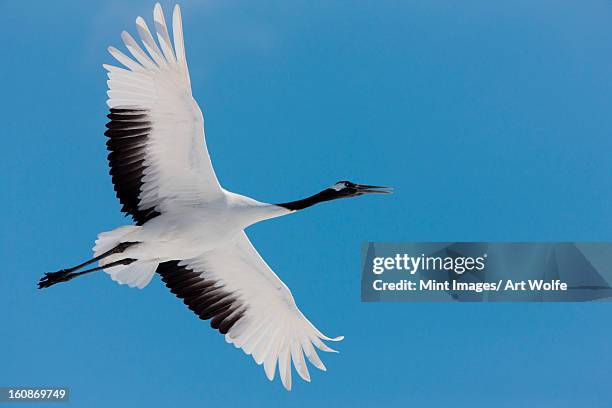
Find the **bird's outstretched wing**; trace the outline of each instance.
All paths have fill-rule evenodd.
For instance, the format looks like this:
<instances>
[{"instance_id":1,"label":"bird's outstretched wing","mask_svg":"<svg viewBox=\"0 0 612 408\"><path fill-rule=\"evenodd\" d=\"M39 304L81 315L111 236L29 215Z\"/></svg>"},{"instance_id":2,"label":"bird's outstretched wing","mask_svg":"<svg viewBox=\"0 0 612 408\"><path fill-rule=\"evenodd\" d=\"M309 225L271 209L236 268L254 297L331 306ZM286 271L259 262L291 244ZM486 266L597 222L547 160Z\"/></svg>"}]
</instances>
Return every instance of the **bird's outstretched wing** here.
<instances>
[{"instance_id":1,"label":"bird's outstretched wing","mask_svg":"<svg viewBox=\"0 0 612 408\"><path fill-rule=\"evenodd\" d=\"M332 338L326 337L307 320L298 308L289 290L260 256L243 231L236 239L219 249L208 252L194 259L176 260L160 264L157 270L168 288L202 319L211 319L211 326L224 334L226 340L253 357L257 364L263 364L268 379L273 380L277 364L284 388L291 389L291 363L304 380L311 381L304 355L317 369L326 370L315 350L334 351L324 344L322 340L339 341L342 337Z\"/></svg>"},{"instance_id":2,"label":"bird's outstretched wing","mask_svg":"<svg viewBox=\"0 0 612 408\"><path fill-rule=\"evenodd\" d=\"M222 190L214 172L205 142L202 113L192 96L184 45L180 9L176 6L173 13L173 47L161 6L156 4L154 10L154 23L159 45L154 39L143 17L136 18L136 25L146 53L130 34L124 31L121 36L132 58L113 47L109 47L109 53L128 69L107 65L103 65L108 72L108 104L110 111L106 132L110 172L118 198L123 206L121 211L131 215L139 225L163 212L166 206L178 207L215 200L221 196Z\"/></svg>"}]
</instances>

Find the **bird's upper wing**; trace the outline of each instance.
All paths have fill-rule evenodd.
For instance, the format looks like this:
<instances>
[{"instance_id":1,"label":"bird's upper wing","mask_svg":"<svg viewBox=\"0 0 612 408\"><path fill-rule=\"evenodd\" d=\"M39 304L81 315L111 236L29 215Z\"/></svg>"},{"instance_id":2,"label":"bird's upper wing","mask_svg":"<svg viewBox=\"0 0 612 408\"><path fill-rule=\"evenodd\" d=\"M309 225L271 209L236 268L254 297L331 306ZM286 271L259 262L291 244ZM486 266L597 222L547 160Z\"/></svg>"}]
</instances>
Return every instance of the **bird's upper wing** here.
<instances>
[{"instance_id":1,"label":"bird's upper wing","mask_svg":"<svg viewBox=\"0 0 612 408\"><path fill-rule=\"evenodd\" d=\"M252 355L257 364L263 364L267 377L272 381L278 364L280 378L286 389L291 389L291 362L303 380L311 381L304 355L317 369L326 370L314 348L333 352L322 340L338 341L343 337L329 338L322 334L307 320L298 308L289 290L260 256L243 231L237 238L220 249L208 252L194 259L178 260L161 263L157 270L168 288L202 319L212 319L211 326L225 335L226 341Z\"/></svg>"},{"instance_id":2,"label":"bird's upper wing","mask_svg":"<svg viewBox=\"0 0 612 408\"><path fill-rule=\"evenodd\" d=\"M122 38L132 58L113 47L109 47L109 51L126 69L108 65L103 65L108 72L108 104L110 111L106 132L110 172L118 198L123 205L122 211L131 215L138 224L142 224L162 212L169 206L178 206L211 201L221 196L222 191L212 166L205 142L202 113L192 96L183 38L180 8L176 5L173 15L173 30L174 46L171 42L161 6L157 3L154 9L154 22L159 47L142 16L136 19L137 30L146 50L146 53L128 32L122 32Z\"/></svg>"}]
</instances>

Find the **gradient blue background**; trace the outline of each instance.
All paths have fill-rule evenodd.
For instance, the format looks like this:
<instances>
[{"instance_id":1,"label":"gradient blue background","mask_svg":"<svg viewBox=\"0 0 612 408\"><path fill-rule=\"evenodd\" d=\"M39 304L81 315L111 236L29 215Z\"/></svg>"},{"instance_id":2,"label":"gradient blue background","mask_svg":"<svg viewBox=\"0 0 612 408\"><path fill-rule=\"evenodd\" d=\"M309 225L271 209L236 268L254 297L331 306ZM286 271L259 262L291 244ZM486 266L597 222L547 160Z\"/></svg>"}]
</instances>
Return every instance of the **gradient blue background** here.
<instances>
[{"instance_id":1,"label":"gradient blue background","mask_svg":"<svg viewBox=\"0 0 612 408\"><path fill-rule=\"evenodd\" d=\"M612 402L612 312L610 304L362 304L359 300L359 248L361 241L498 240L598 241L612 239L612 160L612 3L608 1L305 1L182 1L184 24L194 94L204 109L209 148L219 177L225 187L266 201L285 201L313 193L340 179L395 186L395 196L369 197L323 204L303 213L254 226L248 231L257 248L292 290L301 309L325 334L346 336L338 355L324 355L328 373L314 372L312 384L297 381L291 394L265 379L263 370L193 315L156 279L143 291L119 286L102 274L41 292L35 284L43 273L87 259L96 234L128 222L120 214L107 170L104 133L106 77L100 64L111 61L106 45L119 45L123 28L135 33L133 18L142 14L150 21L153 1L69 1L35 2L0 1L2 45L2 156L0 170L2 180L0 385L69 385L74 407L138 406L260 406L579 407L609 407Z\"/></svg>"}]
</instances>

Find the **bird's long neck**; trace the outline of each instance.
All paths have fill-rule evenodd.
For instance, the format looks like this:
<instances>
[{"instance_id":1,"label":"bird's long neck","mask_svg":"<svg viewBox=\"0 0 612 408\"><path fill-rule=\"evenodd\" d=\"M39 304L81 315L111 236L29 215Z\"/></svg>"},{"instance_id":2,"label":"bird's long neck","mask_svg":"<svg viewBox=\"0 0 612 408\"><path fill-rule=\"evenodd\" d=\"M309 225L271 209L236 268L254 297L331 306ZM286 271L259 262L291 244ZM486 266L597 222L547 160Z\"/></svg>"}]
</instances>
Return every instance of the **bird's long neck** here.
<instances>
[{"instance_id":1,"label":"bird's long neck","mask_svg":"<svg viewBox=\"0 0 612 408\"><path fill-rule=\"evenodd\" d=\"M332 200L339 197L334 195L334 190L327 189L318 193L303 199L275 205L283 207L291 211L295 211L304 209L314 205L321 202L328 201Z\"/></svg>"},{"instance_id":2,"label":"bird's long neck","mask_svg":"<svg viewBox=\"0 0 612 408\"><path fill-rule=\"evenodd\" d=\"M230 198L233 207L236 211L236 217L241 220L242 226L245 227L261 221L286 215L299 210L304 209L318 203L339 198L336 191L330 189L326 189L309 197L300 200L278 204L271 204L263 203L241 195L229 192L226 192Z\"/></svg>"}]
</instances>

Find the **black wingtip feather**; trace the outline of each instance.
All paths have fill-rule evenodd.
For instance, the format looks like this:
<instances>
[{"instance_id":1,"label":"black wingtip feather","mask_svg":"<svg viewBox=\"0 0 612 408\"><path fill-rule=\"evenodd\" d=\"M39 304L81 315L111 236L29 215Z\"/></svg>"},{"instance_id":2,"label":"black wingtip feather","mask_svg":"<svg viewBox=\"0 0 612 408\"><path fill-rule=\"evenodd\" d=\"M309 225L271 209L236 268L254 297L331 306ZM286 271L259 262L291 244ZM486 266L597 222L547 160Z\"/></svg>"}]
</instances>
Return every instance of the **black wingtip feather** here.
<instances>
[{"instance_id":1,"label":"black wingtip feather","mask_svg":"<svg viewBox=\"0 0 612 408\"><path fill-rule=\"evenodd\" d=\"M109 151L108 160L110 168L110 172L117 196L122 206L122 211L132 216L138 226L161 214L153 208L139 208L140 202L139 197L143 184L146 155L145 148L152 128L151 123L148 119L148 110L139 108L124 107L126 108L111 108L107 117L111 120L106 125L107 129L104 134L109 138L106 144Z\"/></svg>"},{"instance_id":2,"label":"black wingtip feather","mask_svg":"<svg viewBox=\"0 0 612 408\"><path fill-rule=\"evenodd\" d=\"M178 297L201 319L206 320L211 319L211 327L218 330L225 335L244 315L245 307L238 299L213 280L202 277L202 273L189 269L185 266L179 265L180 261L174 260L161 263L157 270L166 286Z\"/></svg>"}]
</instances>

